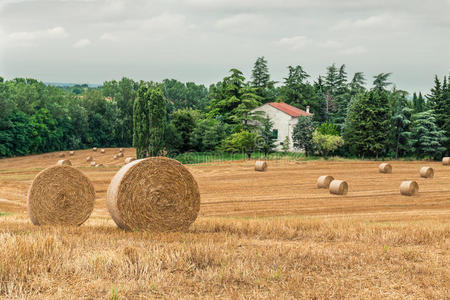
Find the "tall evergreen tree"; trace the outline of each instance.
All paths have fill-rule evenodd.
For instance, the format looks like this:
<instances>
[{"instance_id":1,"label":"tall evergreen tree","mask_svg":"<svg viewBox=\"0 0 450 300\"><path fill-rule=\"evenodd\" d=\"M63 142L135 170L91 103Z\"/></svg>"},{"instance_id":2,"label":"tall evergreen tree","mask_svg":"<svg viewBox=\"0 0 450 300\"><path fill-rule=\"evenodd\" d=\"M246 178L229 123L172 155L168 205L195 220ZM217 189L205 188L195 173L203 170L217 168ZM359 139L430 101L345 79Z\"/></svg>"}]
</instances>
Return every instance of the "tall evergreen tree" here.
<instances>
[{"instance_id":1,"label":"tall evergreen tree","mask_svg":"<svg viewBox=\"0 0 450 300\"><path fill-rule=\"evenodd\" d=\"M294 128L293 133L293 144L295 148L301 149L305 151L305 156L308 157L308 155L312 154L314 150L314 146L313 135L316 127L312 117L300 116L297 124Z\"/></svg>"},{"instance_id":2,"label":"tall evergreen tree","mask_svg":"<svg viewBox=\"0 0 450 300\"><path fill-rule=\"evenodd\" d=\"M147 85L142 84L138 90L137 97L134 102L133 109L133 145L136 149L136 156L138 159L146 157L149 153L149 112L148 107L149 99L147 98L149 89Z\"/></svg>"},{"instance_id":3,"label":"tall evergreen tree","mask_svg":"<svg viewBox=\"0 0 450 300\"><path fill-rule=\"evenodd\" d=\"M166 102L162 92L160 88L155 88L147 91L148 97L150 101L148 102L149 120L149 148L151 156L157 156L162 154L165 149L166 144L165 137L167 125Z\"/></svg>"},{"instance_id":4,"label":"tall evergreen tree","mask_svg":"<svg viewBox=\"0 0 450 300\"><path fill-rule=\"evenodd\" d=\"M380 90L386 90L387 87L393 83L389 82L388 81L388 80L392 73L381 73L379 74L374 76L374 79L373 84L375 89Z\"/></svg>"},{"instance_id":5,"label":"tall evergreen tree","mask_svg":"<svg viewBox=\"0 0 450 300\"><path fill-rule=\"evenodd\" d=\"M444 133L444 131L440 130L436 123L436 119L433 110L429 110L424 112L413 115L412 119L413 119L412 127L411 144L413 148L415 153L418 158L429 157L436 159L441 158L442 154L447 150L443 145L446 140Z\"/></svg>"},{"instance_id":6,"label":"tall evergreen tree","mask_svg":"<svg viewBox=\"0 0 450 300\"><path fill-rule=\"evenodd\" d=\"M257 148L265 154L266 157L269 154L274 151L276 138L274 137L273 130L273 123L270 119L270 118L267 117L262 119L261 125L259 129L259 137L257 140Z\"/></svg>"},{"instance_id":7,"label":"tall evergreen tree","mask_svg":"<svg viewBox=\"0 0 450 300\"><path fill-rule=\"evenodd\" d=\"M392 129L392 145L396 160L400 156L408 152L410 145L409 141L411 136L411 117L413 110L408 106L408 102L406 98L406 92L398 91L392 94L392 111L393 111L391 119Z\"/></svg>"},{"instance_id":8,"label":"tall evergreen tree","mask_svg":"<svg viewBox=\"0 0 450 300\"><path fill-rule=\"evenodd\" d=\"M262 98L262 102L265 103L270 101L272 97L271 96L271 91L274 87L274 82L270 80L270 75L269 70L267 64L267 60L263 57L258 57L254 65L252 72L252 80L251 85L255 90L256 95Z\"/></svg>"}]
</instances>

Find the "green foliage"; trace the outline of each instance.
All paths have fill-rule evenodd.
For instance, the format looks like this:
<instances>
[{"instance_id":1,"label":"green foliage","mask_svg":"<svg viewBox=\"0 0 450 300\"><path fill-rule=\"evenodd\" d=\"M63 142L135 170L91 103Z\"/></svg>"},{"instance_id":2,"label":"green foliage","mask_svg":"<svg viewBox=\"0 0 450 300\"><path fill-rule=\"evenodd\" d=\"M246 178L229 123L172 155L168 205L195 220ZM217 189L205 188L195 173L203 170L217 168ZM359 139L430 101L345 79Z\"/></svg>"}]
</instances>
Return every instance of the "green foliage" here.
<instances>
[{"instance_id":1,"label":"green foliage","mask_svg":"<svg viewBox=\"0 0 450 300\"><path fill-rule=\"evenodd\" d=\"M193 149L200 152L211 151L215 150L222 142L223 138L224 140L228 134L229 126L222 121L221 117L216 119L199 119L191 135L190 142Z\"/></svg>"},{"instance_id":2,"label":"green foliage","mask_svg":"<svg viewBox=\"0 0 450 300\"><path fill-rule=\"evenodd\" d=\"M266 157L269 154L274 151L275 146L275 142L276 140L273 134L273 122L268 117L262 119L261 125L259 129L259 136L257 142L257 148L265 154Z\"/></svg>"},{"instance_id":3,"label":"green foliage","mask_svg":"<svg viewBox=\"0 0 450 300\"><path fill-rule=\"evenodd\" d=\"M323 122L325 123L321 123L317 128L317 130L320 134L327 135L331 135L338 136L339 134L337 126L333 124L330 122Z\"/></svg>"},{"instance_id":4,"label":"green foliage","mask_svg":"<svg viewBox=\"0 0 450 300\"><path fill-rule=\"evenodd\" d=\"M237 153L239 152L247 154L248 158L251 158L251 154L255 151L257 136L258 134L244 130L233 134L224 140L221 145L220 150L226 152Z\"/></svg>"},{"instance_id":5,"label":"green foliage","mask_svg":"<svg viewBox=\"0 0 450 300\"><path fill-rule=\"evenodd\" d=\"M314 149L313 134L316 128L314 123L311 117L300 116L297 124L294 128L293 133L293 144L296 148L305 150L305 157L313 153Z\"/></svg>"},{"instance_id":6,"label":"green foliage","mask_svg":"<svg viewBox=\"0 0 450 300\"><path fill-rule=\"evenodd\" d=\"M180 140L180 144L177 148L180 152L184 152L190 150L191 146L190 147L190 142L191 136L196 126L195 116L195 112L190 109L185 109L181 110L177 110L171 114L171 121L170 125L174 127L170 129L176 132L179 136Z\"/></svg>"},{"instance_id":7,"label":"green foliage","mask_svg":"<svg viewBox=\"0 0 450 300\"><path fill-rule=\"evenodd\" d=\"M413 115L412 120L413 120L412 125L411 144L412 148L418 158L428 157L436 159L441 158L442 154L446 151L446 148L442 146L447 139L444 134L444 130L440 130L436 123L436 118L434 112L431 110Z\"/></svg>"},{"instance_id":8,"label":"green foliage","mask_svg":"<svg viewBox=\"0 0 450 300\"><path fill-rule=\"evenodd\" d=\"M314 131L313 136L313 141L315 145L315 147L319 152L320 154L326 158L330 155L329 154L337 150L338 148L343 146L344 142L343 138L337 135L324 134L318 131L318 129Z\"/></svg>"},{"instance_id":9,"label":"green foliage","mask_svg":"<svg viewBox=\"0 0 450 300\"><path fill-rule=\"evenodd\" d=\"M388 86L392 84L391 82L388 82L388 80L391 75L391 73L381 73L379 74L374 76L374 82L373 80L374 89L381 90L385 90Z\"/></svg>"},{"instance_id":10,"label":"green foliage","mask_svg":"<svg viewBox=\"0 0 450 300\"><path fill-rule=\"evenodd\" d=\"M162 154L166 147L166 135L165 137L167 125L166 101L160 88L153 88L145 93L150 95L146 97L149 98L148 106L149 116L149 152L151 156L158 156Z\"/></svg>"},{"instance_id":11,"label":"green foliage","mask_svg":"<svg viewBox=\"0 0 450 300\"><path fill-rule=\"evenodd\" d=\"M286 136L284 140L283 139L282 150L284 152L288 152L290 148L290 141L289 136Z\"/></svg>"},{"instance_id":12,"label":"green foliage","mask_svg":"<svg viewBox=\"0 0 450 300\"><path fill-rule=\"evenodd\" d=\"M133 145L136 149L136 156L138 159L147 157L149 153L149 127L150 123L149 116L149 102L148 95L149 87L146 85L141 85L138 91L138 96L134 102L133 111Z\"/></svg>"},{"instance_id":13,"label":"green foliage","mask_svg":"<svg viewBox=\"0 0 450 300\"><path fill-rule=\"evenodd\" d=\"M165 79L162 83L162 90L167 101L167 112L170 113L177 110L186 109L195 109L204 110L208 104L209 101L208 96L208 89L203 85L198 85L192 82L183 83L177 80L173 79Z\"/></svg>"}]
</instances>

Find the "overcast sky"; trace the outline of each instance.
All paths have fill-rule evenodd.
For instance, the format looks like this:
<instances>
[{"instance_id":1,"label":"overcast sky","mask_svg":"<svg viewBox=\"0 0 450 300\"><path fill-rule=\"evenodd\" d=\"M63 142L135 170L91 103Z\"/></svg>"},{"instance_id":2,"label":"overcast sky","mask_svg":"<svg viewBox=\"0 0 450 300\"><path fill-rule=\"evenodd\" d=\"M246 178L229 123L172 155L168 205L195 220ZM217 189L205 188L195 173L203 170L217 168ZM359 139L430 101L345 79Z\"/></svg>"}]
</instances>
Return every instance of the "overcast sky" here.
<instances>
[{"instance_id":1,"label":"overcast sky","mask_svg":"<svg viewBox=\"0 0 450 300\"><path fill-rule=\"evenodd\" d=\"M272 79L279 81L286 77L288 65L301 65L314 79L325 72L327 66L333 63L346 65L350 78L356 71L363 71L371 86L373 75L382 72L393 72L392 79L399 88L411 91L428 91L432 84L434 73L441 77L450 73L450 0L338 0L100 0L0 0L0 76L10 79L14 77L31 77L47 82L97 83L126 76L138 80L160 80L170 78L207 84L221 80L232 67L242 70L249 80L252 66L258 56L265 56L268 61Z\"/></svg>"}]
</instances>

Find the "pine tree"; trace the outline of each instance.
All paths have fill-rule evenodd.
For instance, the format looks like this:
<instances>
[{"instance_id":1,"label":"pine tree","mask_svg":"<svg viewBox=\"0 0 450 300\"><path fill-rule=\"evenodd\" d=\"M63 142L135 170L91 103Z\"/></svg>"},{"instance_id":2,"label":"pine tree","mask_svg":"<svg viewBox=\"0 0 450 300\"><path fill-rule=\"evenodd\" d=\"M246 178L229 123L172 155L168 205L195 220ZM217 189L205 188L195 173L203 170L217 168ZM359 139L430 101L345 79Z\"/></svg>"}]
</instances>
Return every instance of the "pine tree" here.
<instances>
[{"instance_id":1,"label":"pine tree","mask_svg":"<svg viewBox=\"0 0 450 300\"><path fill-rule=\"evenodd\" d=\"M166 106L166 102L162 92L160 88L155 88L157 89L152 89L147 92L149 100L148 104L149 114L149 140L150 156L157 156L162 155L166 145L165 136L167 125Z\"/></svg>"},{"instance_id":2,"label":"pine tree","mask_svg":"<svg viewBox=\"0 0 450 300\"><path fill-rule=\"evenodd\" d=\"M412 119L413 119L412 127L411 144L417 157L419 158L428 157L435 158L433 159L441 158L442 154L446 151L446 148L442 146L446 140L444 133L444 131L440 130L436 123L436 118L433 110L429 110L424 112L413 115Z\"/></svg>"},{"instance_id":3,"label":"pine tree","mask_svg":"<svg viewBox=\"0 0 450 300\"><path fill-rule=\"evenodd\" d=\"M392 73L381 73L375 76L374 75L374 80L373 84L375 89L380 90L385 90L388 86L392 84L391 82L388 82L388 80Z\"/></svg>"},{"instance_id":4,"label":"pine tree","mask_svg":"<svg viewBox=\"0 0 450 300\"><path fill-rule=\"evenodd\" d=\"M274 85L274 81L270 81L270 76L267 64L267 60L263 57L258 57L254 65L252 72L252 79L251 85L256 89L255 91L258 96L262 98L263 103L270 101L270 89L273 89Z\"/></svg>"},{"instance_id":5,"label":"pine tree","mask_svg":"<svg viewBox=\"0 0 450 300\"><path fill-rule=\"evenodd\" d=\"M273 132L273 123L270 119L270 118L267 117L262 119L261 126L259 132L259 137L257 141L257 146L261 152L262 151L266 156L269 154L274 151L276 138L274 137Z\"/></svg>"},{"instance_id":6,"label":"pine tree","mask_svg":"<svg viewBox=\"0 0 450 300\"><path fill-rule=\"evenodd\" d=\"M349 85L351 94L353 96L357 94L365 91L365 86L364 88L365 82L365 78L363 73L361 72L356 72L354 75L352 80Z\"/></svg>"},{"instance_id":7,"label":"pine tree","mask_svg":"<svg viewBox=\"0 0 450 300\"><path fill-rule=\"evenodd\" d=\"M393 131L392 135L393 149L395 153L395 158L398 159L398 157L408 152L409 150L409 140L411 136L410 128L411 126L411 117L413 110L408 107L408 103L406 97L406 92L397 92L392 95L394 99L393 104L393 114L391 118L392 130ZM416 93L414 96L417 99Z\"/></svg>"},{"instance_id":8,"label":"pine tree","mask_svg":"<svg viewBox=\"0 0 450 300\"><path fill-rule=\"evenodd\" d=\"M136 157L139 159L144 158L148 155L149 151L149 121L148 100L147 96L149 87L143 83L138 90L138 95L134 102L133 109L133 145L136 149Z\"/></svg>"},{"instance_id":9,"label":"pine tree","mask_svg":"<svg viewBox=\"0 0 450 300\"><path fill-rule=\"evenodd\" d=\"M293 133L293 146L299 149L304 149L306 157L314 151L313 134L315 130L315 125L313 121L312 117L300 116L297 124L294 128Z\"/></svg>"}]
</instances>

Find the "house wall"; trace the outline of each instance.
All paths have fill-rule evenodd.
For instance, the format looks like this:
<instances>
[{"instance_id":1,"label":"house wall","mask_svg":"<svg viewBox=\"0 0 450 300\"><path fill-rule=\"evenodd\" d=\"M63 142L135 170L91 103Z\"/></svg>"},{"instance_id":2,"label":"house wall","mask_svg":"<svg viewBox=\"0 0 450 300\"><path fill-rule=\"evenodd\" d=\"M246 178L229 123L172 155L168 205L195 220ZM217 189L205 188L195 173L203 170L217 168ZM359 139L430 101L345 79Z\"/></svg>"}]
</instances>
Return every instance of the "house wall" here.
<instances>
[{"instance_id":1,"label":"house wall","mask_svg":"<svg viewBox=\"0 0 450 300\"><path fill-rule=\"evenodd\" d=\"M281 144L284 140L286 136L289 136L290 151L295 151L292 140L293 129L298 122L298 118L291 116L273 107L268 104L264 104L264 105L253 110L253 112L261 111L265 113L266 116L270 118L273 123L273 129L278 129L278 138L275 144L277 150L281 150Z\"/></svg>"}]
</instances>

